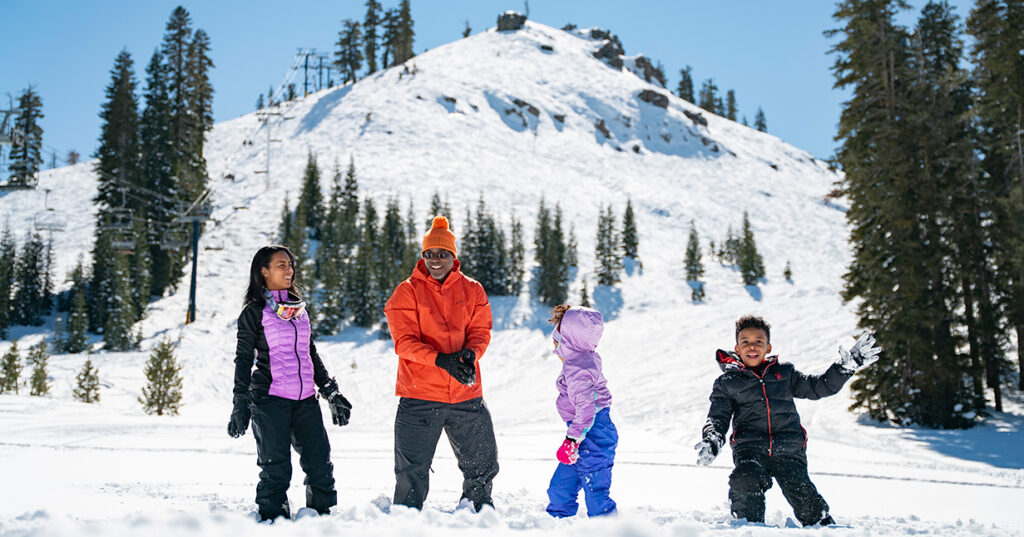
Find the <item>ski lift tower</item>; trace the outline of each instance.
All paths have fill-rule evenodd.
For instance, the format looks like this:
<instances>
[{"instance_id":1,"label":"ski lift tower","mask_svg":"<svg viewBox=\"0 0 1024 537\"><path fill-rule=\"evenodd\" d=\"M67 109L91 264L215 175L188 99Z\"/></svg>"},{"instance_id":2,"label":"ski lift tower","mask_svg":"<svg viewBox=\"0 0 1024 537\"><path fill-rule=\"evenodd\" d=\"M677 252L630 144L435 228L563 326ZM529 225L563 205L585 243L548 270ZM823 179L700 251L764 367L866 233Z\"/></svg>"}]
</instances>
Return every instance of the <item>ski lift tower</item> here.
<instances>
[{"instance_id":1,"label":"ski lift tower","mask_svg":"<svg viewBox=\"0 0 1024 537\"><path fill-rule=\"evenodd\" d=\"M195 319L198 248L198 242L200 231L199 223L209 219L212 212L212 205L209 200L211 191L208 187L193 203L178 216L173 219L171 223L192 223L192 264L190 288L189 303L185 324L191 324Z\"/></svg>"}]
</instances>

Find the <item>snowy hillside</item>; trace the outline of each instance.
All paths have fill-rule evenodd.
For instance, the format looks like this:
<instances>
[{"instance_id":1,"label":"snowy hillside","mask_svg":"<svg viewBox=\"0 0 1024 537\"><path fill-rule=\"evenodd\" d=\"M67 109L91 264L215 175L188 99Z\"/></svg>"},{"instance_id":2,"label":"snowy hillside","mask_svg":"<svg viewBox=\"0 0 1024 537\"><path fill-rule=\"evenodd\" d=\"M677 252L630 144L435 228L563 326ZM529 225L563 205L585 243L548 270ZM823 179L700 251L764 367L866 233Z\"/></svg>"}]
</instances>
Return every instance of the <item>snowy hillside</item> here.
<instances>
[{"instance_id":1,"label":"snowy hillside","mask_svg":"<svg viewBox=\"0 0 1024 537\"><path fill-rule=\"evenodd\" d=\"M713 351L733 344L733 321L744 313L764 314L772 325L774 351L806 372L822 372L856 331L856 317L838 296L849 255L843 206L822 201L838 177L810 155L772 136L715 116L626 71L614 69L592 56L602 42L530 22L521 32L486 32L435 49L364 80L294 101L264 126L254 114L218 124L208 138L206 154L216 210L200 245L197 322L183 326L189 286L154 303L142 325L146 352L164 335L176 338L186 384L181 417L146 417L138 404L147 352L94 354L103 385L100 405L73 403L70 390L85 355L52 357L53 397L0 396L0 467L5 493L0 505L0 535L222 534L236 531L366 535L505 534L694 535L778 535L792 531L792 512L776 487L769 492L767 526L736 524L729 517L726 492L731 457L724 452L710 469L695 467L693 450L717 373ZM502 469L495 481L496 513L452 513L462 482L449 447L441 441L425 511L383 513L376 504L393 491L392 432L396 362L390 343L357 328L317 343L323 357L355 408L348 428L329 428L341 504L331 517L262 529L248 520L257 479L254 440L227 438L235 326L249 262L256 248L273 240L286 194L296 200L308 152L316 154L327 184L336 161L343 169L353 157L363 197L413 203L422 222L434 191L449 199L455 234L481 194L504 223L514 210L531 240L538 202L559 203L579 239L580 266L570 297L577 298L583 276L591 282L598 211L611 202L619 219L630 197L637 212L642 266L631 266L618 288L592 290L608 324L600 347L621 441L611 490L623 516L615 521L551 520L544 512L546 486L564 430L553 407L559 362L551 353L546 311L528 296L492 298L495 331L481 366L485 397L494 417ZM848 412L849 388L826 400L798 403L809 438L810 471L841 527L806 530L817 535L1020 535L1024 514L1013 507L1024 501L1024 409L1019 401L975 431L936 431L882 427ZM688 224L694 220L705 247L739 226L747 210L768 269L767 281L756 289L742 286L739 273L705 256L708 303L694 306L682 274ZM40 189L51 188L49 205L70 215L69 231L55 235L59 280L91 246L95 182L88 163L42 173ZM43 191L0 193L0 215L6 215L20 238L43 203ZM53 328L12 329L24 350ZM291 493L293 511L304 504L297 463ZM666 109L639 99L646 89L667 96ZM282 140L271 144L269 190L263 176L268 138ZM781 277L787 259L794 269L793 283Z\"/></svg>"}]
</instances>

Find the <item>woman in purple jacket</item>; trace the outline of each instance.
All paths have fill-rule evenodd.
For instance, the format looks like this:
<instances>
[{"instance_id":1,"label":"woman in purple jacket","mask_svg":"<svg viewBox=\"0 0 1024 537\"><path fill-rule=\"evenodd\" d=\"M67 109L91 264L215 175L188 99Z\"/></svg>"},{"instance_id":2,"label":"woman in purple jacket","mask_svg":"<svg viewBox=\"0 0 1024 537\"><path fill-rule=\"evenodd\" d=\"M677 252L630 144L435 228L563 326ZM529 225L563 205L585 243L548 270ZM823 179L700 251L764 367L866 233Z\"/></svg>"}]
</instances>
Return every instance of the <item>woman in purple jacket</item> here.
<instances>
[{"instance_id":1,"label":"woman in purple jacket","mask_svg":"<svg viewBox=\"0 0 1024 537\"><path fill-rule=\"evenodd\" d=\"M228 426L229 435L236 438L244 434L251 418L257 445L258 464L261 470L255 497L261 521L291 516L286 492L291 478L291 446L299 454L301 467L306 475L306 507L325 515L337 501L329 443L320 408L315 396L315 387L329 404L334 424L342 426L348 423L351 405L340 393L335 379L329 376L312 340L309 317L295 281L294 256L286 246L266 246L259 249L252 260L248 287L237 323L233 408Z\"/></svg>"},{"instance_id":2,"label":"woman in purple jacket","mask_svg":"<svg viewBox=\"0 0 1024 537\"><path fill-rule=\"evenodd\" d=\"M578 509L577 496L583 488L589 517L616 513L616 504L609 496L611 474L618 437L616 428L610 417L611 395L606 386L601 357L595 350L603 331L603 318L599 311L584 307L561 305L553 309L551 323L556 325L553 335L555 353L563 362L562 371L556 383L559 393L556 403L557 410L568 426L566 438L557 452L559 464L551 480L548 492L550 502L546 510L552 516L560 518L575 515Z\"/></svg>"}]
</instances>

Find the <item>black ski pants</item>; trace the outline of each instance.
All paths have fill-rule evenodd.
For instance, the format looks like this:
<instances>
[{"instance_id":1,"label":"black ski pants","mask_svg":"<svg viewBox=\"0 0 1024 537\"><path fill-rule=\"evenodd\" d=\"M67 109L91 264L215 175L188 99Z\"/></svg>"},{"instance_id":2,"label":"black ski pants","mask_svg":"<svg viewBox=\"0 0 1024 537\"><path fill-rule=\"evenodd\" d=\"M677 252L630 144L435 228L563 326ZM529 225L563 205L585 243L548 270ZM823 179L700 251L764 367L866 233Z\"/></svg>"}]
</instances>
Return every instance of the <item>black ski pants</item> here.
<instances>
[{"instance_id":1,"label":"black ski pants","mask_svg":"<svg viewBox=\"0 0 1024 537\"><path fill-rule=\"evenodd\" d=\"M471 501L477 510L484 504L493 505L491 494L493 480L498 472L497 451L491 416L482 397L452 404L408 398L400 398L395 424L395 465L396 483L394 503L421 509L428 493L430 468L442 430L446 433L464 477L462 497Z\"/></svg>"},{"instance_id":2,"label":"black ski pants","mask_svg":"<svg viewBox=\"0 0 1024 537\"><path fill-rule=\"evenodd\" d=\"M829 507L809 478L806 459L798 455L780 454L769 456L766 450L741 448L733 452L735 467L729 478L730 489L729 494L733 516L745 519L750 522L764 522L765 500L764 492L770 488L774 477L801 524L805 526L816 524L828 516Z\"/></svg>"},{"instance_id":3,"label":"black ski pants","mask_svg":"<svg viewBox=\"0 0 1024 537\"><path fill-rule=\"evenodd\" d=\"M292 476L291 447L299 454L301 467L305 474L306 496L306 506L324 514L337 503L333 466L330 460L330 447L319 404L315 396L299 401L291 400L270 395L255 396L252 408L253 433L256 438L260 481L257 486L256 501L261 519L272 519L280 516L291 517L286 493Z\"/></svg>"}]
</instances>

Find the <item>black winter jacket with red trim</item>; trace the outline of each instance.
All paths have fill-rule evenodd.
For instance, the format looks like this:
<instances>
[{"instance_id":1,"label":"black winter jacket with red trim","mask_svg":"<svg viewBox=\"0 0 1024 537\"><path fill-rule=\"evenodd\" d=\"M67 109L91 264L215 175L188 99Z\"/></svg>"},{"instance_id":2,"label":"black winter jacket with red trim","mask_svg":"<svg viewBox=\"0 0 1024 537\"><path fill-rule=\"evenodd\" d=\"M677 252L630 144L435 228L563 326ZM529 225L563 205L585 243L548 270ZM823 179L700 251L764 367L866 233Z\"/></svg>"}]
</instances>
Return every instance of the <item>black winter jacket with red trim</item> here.
<instances>
[{"instance_id":1,"label":"black winter jacket with red trim","mask_svg":"<svg viewBox=\"0 0 1024 537\"><path fill-rule=\"evenodd\" d=\"M761 376L729 356L727 352L718 350L717 360L725 372L716 379L710 398L711 403L704 435L707 440L711 428L724 439L731 422L733 431L730 441L733 450L748 448L766 450L770 455L785 454L806 457L806 432L801 425L794 398L817 399L836 394L853 374L835 363L821 375L807 375L799 371L790 363L780 363L777 356L766 357Z\"/></svg>"}]
</instances>

